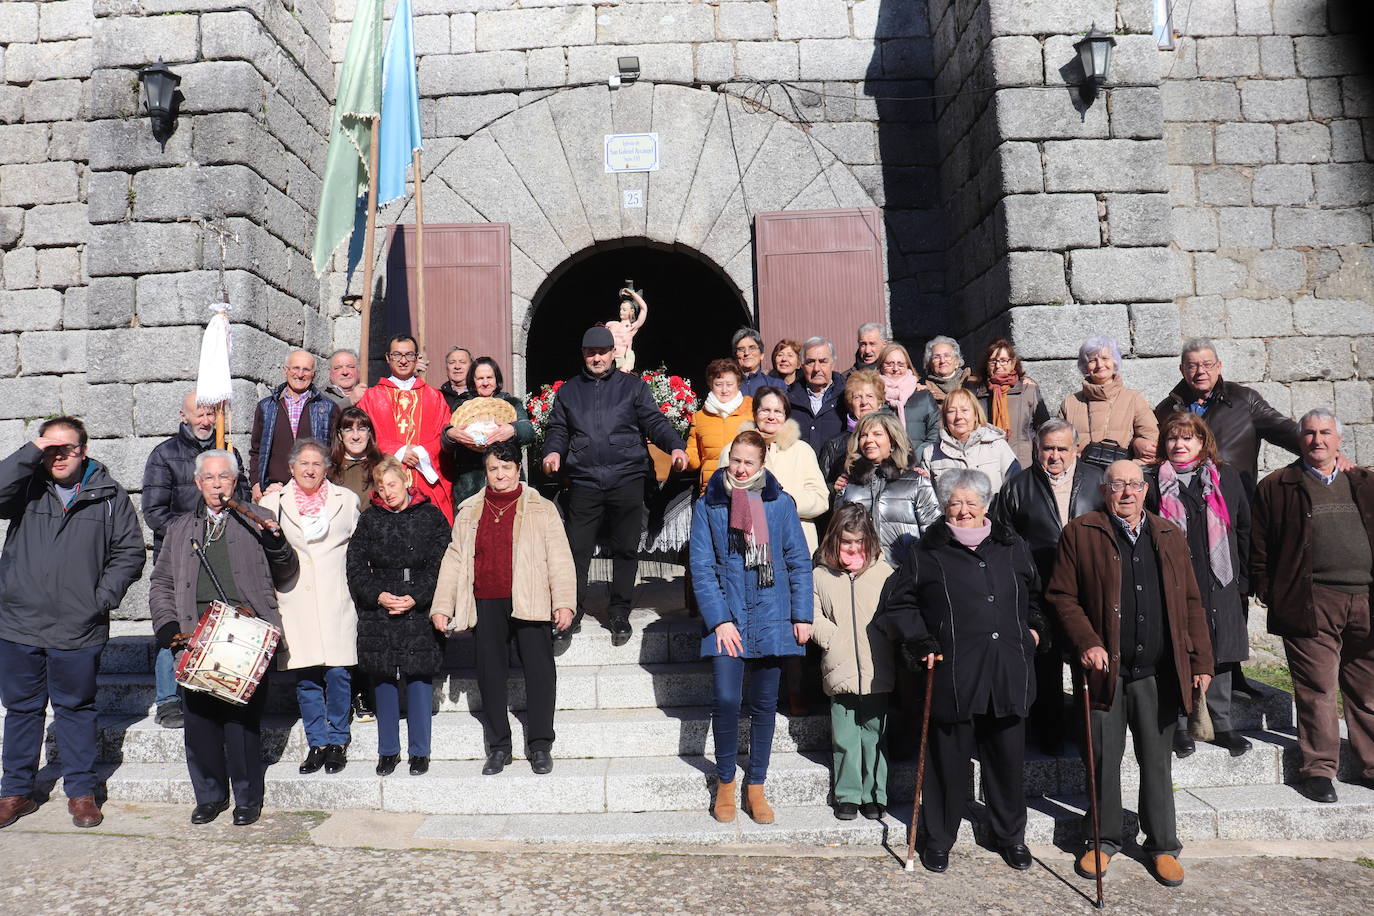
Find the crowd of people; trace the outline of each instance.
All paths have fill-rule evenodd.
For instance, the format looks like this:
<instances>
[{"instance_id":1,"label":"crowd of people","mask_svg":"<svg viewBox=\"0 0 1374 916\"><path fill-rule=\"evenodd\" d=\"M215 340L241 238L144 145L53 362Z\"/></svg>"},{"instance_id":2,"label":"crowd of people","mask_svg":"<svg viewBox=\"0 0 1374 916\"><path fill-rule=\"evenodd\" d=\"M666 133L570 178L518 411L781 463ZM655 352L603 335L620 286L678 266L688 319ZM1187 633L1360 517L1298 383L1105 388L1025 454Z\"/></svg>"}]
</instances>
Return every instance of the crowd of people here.
<instances>
[{"instance_id":1,"label":"crowd of people","mask_svg":"<svg viewBox=\"0 0 1374 916\"><path fill-rule=\"evenodd\" d=\"M1069 740L1092 749L1102 840L1076 861L1080 875L1100 875L1123 844L1121 771L1128 727L1139 766L1143 846L1161 883L1180 884L1171 761L1196 752L1191 723L1210 716L1213 741L1238 757L1252 748L1234 723L1233 696L1246 691L1249 597L1261 599L1286 651L1298 706L1299 790L1318 803L1336 801L1339 690L1360 782L1374 785L1374 649L1368 597L1374 574L1374 479L1341 452L1342 424L1324 407L1290 420L1251 389L1225 380L1215 344L1193 339L1182 347L1179 384L1154 408L1122 379L1122 352L1110 337L1089 337L1078 353L1082 384L1052 412L1009 340L995 339L971 367L953 338L927 341L919 364L877 324L859 327L849 370L829 339L766 341L748 327L732 335L733 353L705 366L706 396L684 438L666 418L633 368L632 332L645 307L636 296L615 327L593 326L581 338L582 371L561 385L534 461L557 487L553 500L525 481L524 457L537 432L494 359L453 346L435 388L414 337L399 334L386 343L387 376L365 386L355 352L332 354L327 385L317 386L314 355L290 352L280 385L256 405L246 467L236 451L215 448L214 413L186 395L179 430L148 458L141 509L154 538L150 609L158 645L156 722L182 728L199 824L234 806L234 824L256 822L264 800L260 729L265 689L244 706L176 686L173 665L211 601L224 600L281 628L274 666L290 673L308 746L301 773L346 768L353 721L377 719L379 776L397 769L403 705L410 774L428 771L433 690L450 637L473 630L487 776L499 774L514 758L505 691L512 643L526 674L528 763L540 775L554 769L557 642L573 638L585 620L589 563L604 529L612 570L606 627L617 642L628 639L652 443L668 455L671 471L698 473L685 576L713 676L714 818L775 820L765 790L779 694L814 673L830 703L835 817L882 817L886 809L888 721L904 680L931 678L928 774L917 827L924 866L944 872L967 803L969 759L978 755L992 838L1012 868L1029 868L1022 769L1028 739L1057 756ZM109 619L147 560L132 501L88 450L83 422L67 415L43 422L37 437L0 463L0 515L11 524L0 567L0 691L5 707L0 828L31 812L46 704L52 702L68 804L78 827L101 822L96 793L95 674ZM1062 686L1065 661L1091 707L1091 743L1074 731ZM1297 454L1293 464L1258 479L1262 440ZM743 787L737 787L740 715L751 719Z\"/></svg>"}]
</instances>

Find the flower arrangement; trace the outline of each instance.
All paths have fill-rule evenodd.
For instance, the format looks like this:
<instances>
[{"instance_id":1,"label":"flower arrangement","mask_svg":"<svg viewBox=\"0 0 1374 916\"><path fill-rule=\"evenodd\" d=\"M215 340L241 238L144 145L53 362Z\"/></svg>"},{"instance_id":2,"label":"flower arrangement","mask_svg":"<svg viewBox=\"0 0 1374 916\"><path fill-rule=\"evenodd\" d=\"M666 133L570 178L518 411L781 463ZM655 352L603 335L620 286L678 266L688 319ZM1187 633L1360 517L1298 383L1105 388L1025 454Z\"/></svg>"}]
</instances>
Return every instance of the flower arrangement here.
<instances>
[{"instance_id":1,"label":"flower arrangement","mask_svg":"<svg viewBox=\"0 0 1374 916\"><path fill-rule=\"evenodd\" d=\"M699 401L688 379L675 375L669 375L664 365L656 369L647 371L640 376L649 386L651 393L661 412L670 422L679 434L685 436L690 428L692 416L699 406Z\"/></svg>"},{"instance_id":2,"label":"flower arrangement","mask_svg":"<svg viewBox=\"0 0 1374 916\"><path fill-rule=\"evenodd\" d=\"M565 382L560 380L550 384L545 384L538 393L530 396L525 404L529 419L534 429L534 445L538 446L542 444L546 434L547 425L553 409L557 392Z\"/></svg>"}]
</instances>

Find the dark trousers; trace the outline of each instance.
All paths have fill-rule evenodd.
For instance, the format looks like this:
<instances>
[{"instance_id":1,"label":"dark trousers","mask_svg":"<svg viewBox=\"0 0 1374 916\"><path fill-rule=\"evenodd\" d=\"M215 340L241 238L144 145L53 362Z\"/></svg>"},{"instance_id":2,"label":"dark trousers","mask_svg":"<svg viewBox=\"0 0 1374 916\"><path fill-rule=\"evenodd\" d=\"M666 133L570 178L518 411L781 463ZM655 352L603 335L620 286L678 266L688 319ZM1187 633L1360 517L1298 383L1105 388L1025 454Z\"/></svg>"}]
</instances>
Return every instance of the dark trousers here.
<instances>
[{"instance_id":1,"label":"dark trousers","mask_svg":"<svg viewBox=\"0 0 1374 916\"><path fill-rule=\"evenodd\" d=\"M239 706L198 691L181 690L184 713L184 739L187 765L197 804L217 803L229 799L231 786L234 802L240 806L261 806L264 798L264 771L260 724L268 690L264 679L247 705Z\"/></svg>"},{"instance_id":2,"label":"dark trousers","mask_svg":"<svg viewBox=\"0 0 1374 916\"><path fill-rule=\"evenodd\" d=\"M28 646L0 639L0 698L6 710L3 729L3 777L0 781L0 796L27 795L33 791L44 738L45 711L50 701L54 711L54 728L61 759L65 795L71 798L94 794L97 784L95 765L97 756L96 697L96 674L103 645L77 649L47 649Z\"/></svg>"},{"instance_id":3,"label":"dark trousers","mask_svg":"<svg viewBox=\"0 0 1374 916\"><path fill-rule=\"evenodd\" d=\"M1340 745L1337 699L1338 688L1344 695L1349 742L1364 777L1374 777L1374 637L1371 633L1370 596L1347 594L1317 585L1312 586L1313 604L1318 633L1312 637L1284 638L1285 650L1294 685L1301 776L1336 778Z\"/></svg>"},{"instance_id":4,"label":"dark trousers","mask_svg":"<svg viewBox=\"0 0 1374 916\"><path fill-rule=\"evenodd\" d=\"M476 600L475 658L478 687L482 700L482 718L488 752L513 749L508 713L509 648L512 640L516 645L524 671L526 698L526 738L529 751L550 751L555 735L553 726L556 694L556 671L549 623L512 619L512 599L480 599Z\"/></svg>"},{"instance_id":5,"label":"dark trousers","mask_svg":"<svg viewBox=\"0 0 1374 916\"><path fill-rule=\"evenodd\" d=\"M1057 753L1062 749L1065 736L1065 696L1063 682L1064 658L1059 651L1050 651L1034 656L1034 666L1036 682L1036 697L1029 711L1028 727L1042 751Z\"/></svg>"},{"instance_id":6,"label":"dark trousers","mask_svg":"<svg viewBox=\"0 0 1374 916\"><path fill-rule=\"evenodd\" d=\"M923 789L919 829L925 833L927 850L948 851L955 843L961 819L966 812L969 790L969 768L975 749L980 760L983 790L994 842L999 846L1023 844L1027 816L1023 785L1025 720L1018 716L998 717L984 713L956 723L932 723L928 745L929 757Z\"/></svg>"},{"instance_id":7,"label":"dark trousers","mask_svg":"<svg viewBox=\"0 0 1374 916\"><path fill-rule=\"evenodd\" d=\"M1140 773L1137 812L1145 837L1142 849L1149 855L1167 854L1177 856L1182 849L1177 837L1172 779L1172 744L1182 703L1178 695L1177 674L1170 668L1153 676L1126 681L1118 677L1111 710L1093 710L1091 716L1096 769L1101 847L1110 856L1120 852L1124 841L1121 765L1125 750L1126 731L1129 725ZM1085 815L1084 837L1091 838L1091 826Z\"/></svg>"},{"instance_id":8,"label":"dark trousers","mask_svg":"<svg viewBox=\"0 0 1374 916\"><path fill-rule=\"evenodd\" d=\"M739 745L739 722L742 702L751 721L749 756L745 782L748 786L765 784L775 728L777 701L783 658L769 657L747 659L720 655L712 658L713 688L712 730L718 777L722 782L733 782L736 776ZM746 670L748 674L748 691L744 690Z\"/></svg>"},{"instance_id":9,"label":"dark trousers","mask_svg":"<svg viewBox=\"0 0 1374 916\"><path fill-rule=\"evenodd\" d=\"M589 566L603 518L609 522L612 565L612 578L609 609L611 616L629 615L637 573L639 543L642 531L642 515L644 504L644 484L641 478L610 489L575 483L569 489L565 527L574 560L577 579L577 601L576 618L579 622L584 615Z\"/></svg>"}]
</instances>

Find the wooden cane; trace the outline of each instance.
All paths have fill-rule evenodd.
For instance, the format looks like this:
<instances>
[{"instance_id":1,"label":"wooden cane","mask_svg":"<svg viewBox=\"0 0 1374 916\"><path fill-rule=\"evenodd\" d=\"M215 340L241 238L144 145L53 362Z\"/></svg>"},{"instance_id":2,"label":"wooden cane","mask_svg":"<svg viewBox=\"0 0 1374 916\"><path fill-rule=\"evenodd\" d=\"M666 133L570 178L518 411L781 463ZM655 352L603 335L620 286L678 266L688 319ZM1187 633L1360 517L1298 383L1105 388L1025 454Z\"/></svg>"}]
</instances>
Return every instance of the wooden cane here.
<instances>
[{"instance_id":1,"label":"wooden cane","mask_svg":"<svg viewBox=\"0 0 1374 916\"><path fill-rule=\"evenodd\" d=\"M1087 778L1087 787L1094 856L1093 862L1096 884L1096 908L1100 909L1104 907L1102 880L1100 829L1093 743L1091 729L1091 698L1088 678L1086 671L1082 673L1082 687Z\"/></svg>"},{"instance_id":2,"label":"wooden cane","mask_svg":"<svg viewBox=\"0 0 1374 916\"><path fill-rule=\"evenodd\" d=\"M909 830L907 856L905 866L906 871L915 871L915 847L918 817L922 794L935 671L934 660L928 662L918 757L918 765L912 814Z\"/></svg>"}]
</instances>

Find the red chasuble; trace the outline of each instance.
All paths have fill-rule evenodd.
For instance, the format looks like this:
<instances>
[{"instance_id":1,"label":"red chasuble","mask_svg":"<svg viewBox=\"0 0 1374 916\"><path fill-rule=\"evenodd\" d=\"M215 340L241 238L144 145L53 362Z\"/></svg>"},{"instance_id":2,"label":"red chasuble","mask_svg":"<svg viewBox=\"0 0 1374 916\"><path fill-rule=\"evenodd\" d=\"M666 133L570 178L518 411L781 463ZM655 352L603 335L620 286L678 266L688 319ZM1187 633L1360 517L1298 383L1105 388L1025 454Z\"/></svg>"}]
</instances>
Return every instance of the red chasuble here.
<instances>
[{"instance_id":1,"label":"red chasuble","mask_svg":"<svg viewBox=\"0 0 1374 916\"><path fill-rule=\"evenodd\" d=\"M418 379L410 391L401 390L388 378L383 378L367 390L358 404L370 417L375 428L378 448L385 454L394 455L402 446L415 445L425 449L436 472L440 472L441 432L449 423L451 414L442 393ZM436 484L430 484L417 467L412 470L413 485L443 511L451 525L453 521L452 482L441 474Z\"/></svg>"}]
</instances>

